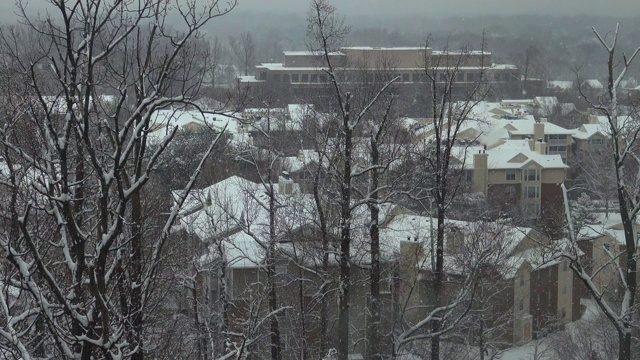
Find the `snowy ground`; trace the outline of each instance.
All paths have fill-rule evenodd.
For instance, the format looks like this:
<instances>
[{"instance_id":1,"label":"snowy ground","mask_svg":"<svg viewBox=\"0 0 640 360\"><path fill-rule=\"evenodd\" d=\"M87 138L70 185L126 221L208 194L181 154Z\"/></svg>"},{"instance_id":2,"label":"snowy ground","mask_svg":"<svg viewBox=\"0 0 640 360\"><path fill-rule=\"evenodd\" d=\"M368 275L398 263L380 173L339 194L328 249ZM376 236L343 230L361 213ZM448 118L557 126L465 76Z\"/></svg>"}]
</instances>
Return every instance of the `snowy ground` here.
<instances>
[{"instance_id":1,"label":"snowy ground","mask_svg":"<svg viewBox=\"0 0 640 360\"><path fill-rule=\"evenodd\" d=\"M582 300L582 304L586 305L586 309L585 313L581 319L567 325L563 331L549 335L547 338L540 340L535 340L521 346L512 348L503 353L500 359L503 360L526 360L535 359L534 355L536 352L536 347L539 354L543 352L545 353L540 355L539 359L553 359L555 358L553 350L547 347L547 343L553 340L553 338L558 336L565 332L574 332L581 322L589 321L595 319L598 315L599 310L594 302L590 300Z\"/></svg>"}]
</instances>

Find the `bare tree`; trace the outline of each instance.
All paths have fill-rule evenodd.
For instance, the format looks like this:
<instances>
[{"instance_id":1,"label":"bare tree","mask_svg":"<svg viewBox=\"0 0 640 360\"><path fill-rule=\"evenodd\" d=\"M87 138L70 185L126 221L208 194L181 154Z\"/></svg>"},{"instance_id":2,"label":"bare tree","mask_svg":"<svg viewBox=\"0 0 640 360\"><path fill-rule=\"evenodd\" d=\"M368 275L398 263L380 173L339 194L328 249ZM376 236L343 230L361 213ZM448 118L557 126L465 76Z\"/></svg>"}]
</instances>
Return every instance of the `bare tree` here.
<instances>
[{"instance_id":1,"label":"bare tree","mask_svg":"<svg viewBox=\"0 0 640 360\"><path fill-rule=\"evenodd\" d=\"M313 0L307 15L307 44L310 51L317 52L323 59L332 92L333 102L337 109L338 116L336 124L339 130L337 138L340 155L338 164L332 166L330 172L339 190L339 198L337 202L340 209L340 238L339 261L338 302L337 340L336 349L340 360L347 359L350 347L350 309L351 269L352 263L351 254L353 210L369 201L374 209L378 201L369 199L358 200L354 191L354 180L361 176L368 174L370 169L358 169L354 162L354 138L372 109L384 94L388 92L393 80L381 84L371 95L346 91L345 78L347 73L342 73L331 58L350 29L344 25L344 18L338 15L335 7L325 0ZM374 238L376 230L374 226L373 231Z\"/></svg>"},{"instance_id":2,"label":"bare tree","mask_svg":"<svg viewBox=\"0 0 640 360\"><path fill-rule=\"evenodd\" d=\"M241 66L245 76L249 74L249 70L255 61L255 56L256 46L251 31L246 31L248 32L243 32L236 37L232 36L229 37L229 44L232 51L238 62Z\"/></svg>"},{"instance_id":3,"label":"bare tree","mask_svg":"<svg viewBox=\"0 0 640 360\"><path fill-rule=\"evenodd\" d=\"M225 58L225 48L220 39L216 36L211 40L209 41L210 47L211 56L210 65L210 71L209 73L211 86L214 87L216 86L218 78L218 74L221 73L221 68L222 62Z\"/></svg>"},{"instance_id":4,"label":"bare tree","mask_svg":"<svg viewBox=\"0 0 640 360\"><path fill-rule=\"evenodd\" d=\"M615 328L618 335L618 359L632 359L632 332L636 315L637 265L636 251L637 235L635 227L637 217L640 210L640 189L636 186L638 179L637 169L640 165L640 159L637 154L638 136L640 132L640 127L632 117L621 113L618 96L618 89L630 66L640 50L636 49L629 57L623 54L621 59L616 59L616 54L619 29L617 25L610 42L593 28L593 33L608 54L608 76L606 93L596 99L589 98L582 92L584 98L607 119L607 130L609 137L611 153L609 159L613 165L615 176L615 184L618 202L618 207L623 228L625 244L619 253L606 251L611 260L603 266L612 266L616 269L622 289L622 300L620 304L613 304L605 297L601 288L593 282L593 277L603 268L589 270L581 257L577 242L577 230L573 226L572 214L569 208L566 189L563 185L565 213L569 229L570 245L568 249L559 253L571 261L571 268L588 289L599 307Z\"/></svg>"},{"instance_id":5,"label":"bare tree","mask_svg":"<svg viewBox=\"0 0 640 360\"><path fill-rule=\"evenodd\" d=\"M474 82L469 88L462 90L464 95L461 101L456 101L461 90L456 82L461 73L462 68L472 54L463 48L460 52L449 51L446 47L441 56L429 60L427 53L428 41L426 42L423 66L428 86L427 108L430 112L431 124L434 134L433 140L428 145L426 153L419 155L420 159L426 166L425 172L428 176L421 189L415 197L419 199L430 198L436 208L437 228L436 232L433 292L434 297L431 301L434 308L442 307L442 293L445 276L444 269L444 253L445 221L447 211L464 183L464 166L461 168L452 162L452 150L457 146L458 134L473 109L486 95L488 90L485 76L484 51L480 52L478 81ZM436 313L431 322L432 339L431 354L432 359L438 359L441 327Z\"/></svg>"},{"instance_id":6,"label":"bare tree","mask_svg":"<svg viewBox=\"0 0 640 360\"><path fill-rule=\"evenodd\" d=\"M1 328L0 335L14 353L27 360L45 353L50 356L87 359L96 357L142 359L157 340L154 336L154 311L161 302L167 240L179 210L217 140L212 141L184 190L183 195L164 220L144 218L148 185L159 159L176 132L174 127L153 149L147 142L155 111L175 103L189 104L199 90L207 62L206 53L197 45L202 27L211 20L232 10L236 2L176 2L152 0L138 1L85 2L79 1L50 1L50 12L40 18L28 15L25 3L18 2L18 10L26 27L35 35L29 48L22 45L27 38L20 28L2 28L2 63L22 81L10 93L13 116L3 119L1 136L9 176L1 184L9 205L2 214L7 224L0 233L0 247L6 258L3 265L12 276L5 281L20 290L21 303L3 301L5 315L13 320ZM34 149L28 152L15 133L16 125L31 124ZM165 21L175 14L182 22L180 31L170 30Z\"/></svg>"}]
</instances>

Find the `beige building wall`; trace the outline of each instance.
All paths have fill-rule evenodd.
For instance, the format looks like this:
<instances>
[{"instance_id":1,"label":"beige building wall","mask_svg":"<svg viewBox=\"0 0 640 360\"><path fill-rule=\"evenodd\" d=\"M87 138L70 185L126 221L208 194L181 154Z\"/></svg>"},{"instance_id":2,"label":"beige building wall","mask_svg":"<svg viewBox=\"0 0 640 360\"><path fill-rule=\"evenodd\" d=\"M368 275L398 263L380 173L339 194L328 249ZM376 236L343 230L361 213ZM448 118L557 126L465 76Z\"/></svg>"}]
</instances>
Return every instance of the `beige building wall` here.
<instances>
[{"instance_id":1,"label":"beige building wall","mask_svg":"<svg viewBox=\"0 0 640 360\"><path fill-rule=\"evenodd\" d=\"M546 244L551 240L540 232L534 230L530 230L527 234L523 234L523 238L518 244L512 252L517 253L527 250L540 247L540 244Z\"/></svg>"},{"instance_id":2,"label":"beige building wall","mask_svg":"<svg viewBox=\"0 0 640 360\"><path fill-rule=\"evenodd\" d=\"M474 186L474 190L481 193L485 194L487 193L488 177L489 173L487 169L488 163L488 156L485 152L480 154L474 154L473 156L474 172L473 176Z\"/></svg>"},{"instance_id":3,"label":"beige building wall","mask_svg":"<svg viewBox=\"0 0 640 360\"><path fill-rule=\"evenodd\" d=\"M566 324L573 321L572 316L573 310L572 306L573 294L573 271L570 269L568 260L564 260L559 264L558 273L558 290L557 313L558 320Z\"/></svg>"},{"instance_id":4,"label":"beige building wall","mask_svg":"<svg viewBox=\"0 0 640 360\"><path fill-rule=\"evenodd\" d=\"M541 182L544 183L552 183L559 184L565 181L565 169L543 169L541 175Z\"/></svg>"},{"instance_id":5,"label":"beige building wall","mask_svg":"<svg viewBox=\"0 0 640 360\"><path fill-rule=\"evenodd\" d=\"M592 241L592 272L597 272L593 277L594 284L604 291L614 291L618 285L617 260L612 260L606 252L605 250L605 246L609 247L611 252L614 256L619 253L620 249L616 241L607 235L602 236L593 240ZM598 269L602 269L599 272Z\"/></svg>"},{"instance_id":6,"label":"beige building wall","mask_svg":"<svg viewBox=\"0 0 640 360\"><path fill-rule=\"evenodd\" d=\"M513 314L514 318L513 339L514 343L519 344L527 342L532 339L532 324L533 318L530 312L530 287L531 267L526 262L517 272L513 282L514 290L513 296L514 304Z\"/></svg>"},{"instance_id":7,"label":"beige building wall","mask_svg":"<svg viewBox=\"0 0 640 360\"><path fill-rule=\"evenodd\" d=\"M399 271L400 271L399 298L407 309L404 315L406 320L410 322L416 321L423 318L427 315L427 310L426 305L430 295L426 288L422 286L423 282L421 280L420 269L426 258L426 255L423 242L401 241L400 246L401 261Z\"/></svg>"},{"instance_id":8,"label":"beige building wall","mask_svg":"<svg viewBox=\"0 0 640 360\"><path fill-rule=\"evenodd\" d=\"M488 181L489 184L515 184L521 182L522 176L521 170L515 168L515 180L506 180L506 176L507 170L503 169L492 169L494 170L489 170L489 174Z\"/></svg>"}]
</instances>

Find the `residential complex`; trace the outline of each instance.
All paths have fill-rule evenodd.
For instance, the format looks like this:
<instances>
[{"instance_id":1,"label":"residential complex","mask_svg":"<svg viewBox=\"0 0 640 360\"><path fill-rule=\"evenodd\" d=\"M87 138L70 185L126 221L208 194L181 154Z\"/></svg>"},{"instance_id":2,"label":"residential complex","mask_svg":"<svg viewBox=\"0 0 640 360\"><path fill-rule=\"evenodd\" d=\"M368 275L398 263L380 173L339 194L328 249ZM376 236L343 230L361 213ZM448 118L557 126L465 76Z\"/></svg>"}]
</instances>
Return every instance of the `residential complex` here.
<instances>
[{"instance_id":1,"label":"residential complex","mask_svg":"<svg viewBox=\"0 0 640 360\"><path fill-rule=\"evenodd\" d=\"M282 305L292 306L292 315L318 310L317 291L325 280L320 276L322 244L317 226L313 221L312 198L295 188L286 191L286 183L277 184L273 193L280 205L275 225L276 243L270 245L269 229L268 192L262 185L237 177L232 177L193 194L181 218L179 227L209 246L198 263L201 269L224 269L213 271L203 271L201 281L214 308L227 303L235 309L228 322L232 330L241 326L249 309L255 306L260 288L273 281L278 284L278 297ZM579 296L572 273L560 259L547 258L542 244L548 244L550 240L537 230L498 222L448 220L445 227L445 270L451 279L447 284L447 298L452 301L463 288L468 267L489 247L500 248L492 269L487 269L485 282L478 286L478 300L491 301L493 312L487 313L486 326L496 329L497 341L519 344L529 341L551 325L558 327L570 322L580 316ZM392 331L394 324L414 325L426 318L431 310L424 302L431 294L434 250L429 240L435 231L436 219L418 215L400 206L381 206L382 320L383 331ZM365 280L368 275L367 234L357 231L353 235L353 272L351 337L365 336L370 315L366 311L369 305L369 291ZM293 334L299 331L302 320L309 329L318 327L318 319L303 319L292 316L281 318L280 326L283 333ZM275 278L269 278L264 266L270 251L277 251ZM303 335L306 342L315 346L320 341L318 332L310 331ZM353 345L353 353L367 353L367 345L361 342ZM295 353L285 351L292 339L284 337L285 358L294 358ZM332 260L329 271L332 277L338 273L337 264ZM332 306L326 315L334 322L338 314ZM366 213L358 212L355 222L365 221ZM478 307L470 311L482 313L486 310ZM382 339L388 347L393 345L387 339ZM509 316L492 316L505 313Z\"/></svg>"},{"instance_id":2,"label":"residential complex","mask_svg":"<svg viewBox=\"0 0 640 360\"><path fill-rule=\"evenodd\" d=\"M474 259L473 249L501 248L502 264L490 266L477 289L478 301L482 296L497 297L492 302L492 311L484 321L486 325L500 330L496 337L505 344L522 344L580 318L584 310L581 300L589 296L567 260L550 251L567 246L563 230L565 205L561 185L570 179L570 170L576 155L602 145L608 139L601 118L585 115L585 123L576 129L567 129L552 122L546 117L557 110L568 115L575 110L569 105L560 104L556 98L538 98L527 100L505 100L498 102L479 102L461 126L451 154L455 169L464 170L465 192L482 195L494 215L471 221L455 220L455 213L446 222L444 252L446 273L450 280L445 286L447 297L463 292L466 262ZM311 169L330 165L301 134L311 124L324 124L332 116L309 105L290 104L281 108L253 108L215 120L224 119L244 148L267 148L276 139L280 162L272 163L273 186L234 176L191 194L181 215L179 227L203 245L199 265L204 270L200 281L213 304L226 303L234 309L227 320L231 329L238 330L249 311L267 311L266 303L254 308L265 283L278 282L277 296L282 305L290 306L294 314L317 313L319 309L317 289L328 280L322 276L338 277L337 258L330 257L325 275L316 271L322 262L322 248L317 210L308 177ZM380 213L382 330L394 332L394 324L417 324L428 316L434 269L433 241L437 219L396 204L379 206ZM352 272L350 337L365 338L370 314L362 310L370 307L370 294L367 285L369 260L368 235L364 227L355 227L352 236L352 261L356 268ZM614 224L580 234L580 255L593 260L593 266L606 263L607 251L620 252L619 228ZM435 130L430 119L418 118L399 121L426 152L432 147ZM279 317L282 334L298 334L301 326L318 329L317 318ZM354 137L353 164L366 160L369 141L366 137ZM598 274L593 281L615 293L613 269ZM320 335L315 329L302 334L307 343L317 347ZM294 357L287 352L294 340L290 335L282 335L284 358ZM354 224L368 223L367 211L354 210ZM290 65L310 64L309 56L291 55ZM365 342L355 342L351 352L365 355L369 349ZM269 217L270 195L278 209L273 222ZM331 306L326 315L329 322L337 319L337 309ZM265 267L267 261L275 261L276 273L269 275ZM328 233L331 252L340 234ZM331 55L345 62L347 50ZM472 311L483 312L480 302ZM177 114L176 119L189 119L187 115ZM328 147L337 141L327 138ZM289 291L292 285L298 286L296 292ZM270 259L268 249L276 254Z\"/></svg>"}]
</instances>

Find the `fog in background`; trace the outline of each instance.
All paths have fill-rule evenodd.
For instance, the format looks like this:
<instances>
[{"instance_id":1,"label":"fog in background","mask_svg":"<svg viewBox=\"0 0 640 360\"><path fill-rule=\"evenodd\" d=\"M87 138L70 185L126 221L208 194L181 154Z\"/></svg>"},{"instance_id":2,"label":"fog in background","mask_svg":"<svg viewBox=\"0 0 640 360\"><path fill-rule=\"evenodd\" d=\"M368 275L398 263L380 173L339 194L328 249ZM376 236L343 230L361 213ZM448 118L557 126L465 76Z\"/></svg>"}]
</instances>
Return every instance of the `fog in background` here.
<instances>
[{"instance_id":1,"label":"fog in background","mask_svg":"<svg viewBox=\"0 0 640 360\"><path fill-rule=\"evenodd\" d=\"M452 49L466 46L477 49L482 45L484 31L486 49L492 52L495 62L519 64L524 50L532 46L541 53L537 60L543 68L539 76L551 79L571 80L574 76L574 70L579 67L585 76L601 77L605 58L591 31L593 25L604 34L614 29L617 22L622 26L618 50L630 52L640 38L640 0L634 0L432 0L333 0L334 4L352 28L345 45L392 46L422 46L427 36L431 38L430 46L440 48L448 44ZM251 32L256 43L255 63L281 61L283 50L305 50L306 12L309 6L309 0L239 0L237 8L227 15L210 22L204 30L209 38L217 38L226 44L230 36ZM5 24L16 22L14 0L0 0L0 21ZM43 11L47 5L47 0L28 0L29 12ZM635 70L632 76L640 77Z\"/></svg>"},{"instance_id":2,"label":"fog in background","mask_svg":"<svg viewBox=\"0 0 640 360\"><path fill-rule=\"evenodd\" d=\"M640 1L634 0L612 0L608 1L598 0L506 0L395 0L391 1L377 0L342 0L332 2L343 13L350 16L375 17L414 14L419 13L426 17L457 16L500 15L519 15L523 14L564 16L569 15L591 15L629 17L640 15ZM293 14L305 12L308 7L308 1L302 0L239 0L237 11L260 12L263 16L267 13L280 14ZM5 22L14 20L15 0L0 0L0 19ZM43 10L47 5L48 0L30 0L28 6L34 11Z\"/></svg>"},{"instance_id":3,"label":"fog in background","mask_svg":"<svg viewBox=\"0 0 640 360\"><path fill-rule=\"evenodd\" d=\"M343 13L351 15L357 14L367 16L384 14L389 15L414 14L418 12L434 16L457 16L530 14L547 15L595 14L609 16L627 16L640 13L640 2L636 0L612 0L608 1L598 0L461 0L395 0L391 1L375 0L344 0L340 1L334 1L334 5ZM252 9L260 11L288 12L303 11L307 8L308 3L303 0L244 0L239 7L243 9Z\"/></svg>"}]
</instances>

